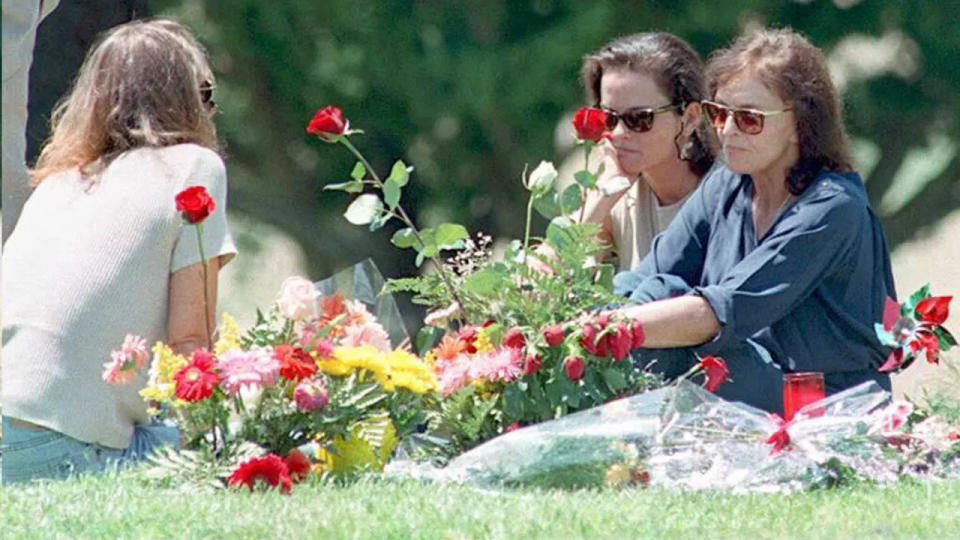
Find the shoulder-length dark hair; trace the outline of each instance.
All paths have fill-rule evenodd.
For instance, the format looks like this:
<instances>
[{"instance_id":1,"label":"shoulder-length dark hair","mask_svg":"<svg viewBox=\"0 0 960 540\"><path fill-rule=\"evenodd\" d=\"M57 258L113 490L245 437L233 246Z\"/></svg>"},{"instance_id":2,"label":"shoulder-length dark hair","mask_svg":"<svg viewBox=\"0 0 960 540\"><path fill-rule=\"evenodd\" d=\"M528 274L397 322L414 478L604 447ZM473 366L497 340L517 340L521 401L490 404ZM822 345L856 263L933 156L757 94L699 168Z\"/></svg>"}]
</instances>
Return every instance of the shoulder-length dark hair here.
<instances>
[{"instance_id":1,"label":"shoulder-length dark hair","mask_svg":"<svg viewBox=\"0 0 960 540\"><path fill-rule=\"evenodd\" d=\"M616 39L595 52L585 56L581 70L581 78L592 104L600 104L602 76L607 70L624 68L651 75L665 94L669 96L671 103L681 105L684 111L689 104L706 99L706 87L703 61L693 48L681 38L665 32L649 32L636 34ZM701 115L701 120L681 152L693 173L701 177L709 170L715 159L713 136L707 123Z\"/></svg>"},{"instance_id":2,"label":"shoulder-length dark hair","mask_svg":"<svg viewBox=\"0 0 960 540\"><path fill-rule=\"evenodd\" d=\"M739 75L746 73L756 77L793 109L799 143L799 159L787 173L787 187L792 194L799 195L824 170L848 171L853 169L848 140L842 118L842 109L838 93L832 81L822 52L797 31L787 29L766 29L740 37L730 46L711 55L707 70L710 96L714 98L718 89Z\"/></svg>"}]
</instances>

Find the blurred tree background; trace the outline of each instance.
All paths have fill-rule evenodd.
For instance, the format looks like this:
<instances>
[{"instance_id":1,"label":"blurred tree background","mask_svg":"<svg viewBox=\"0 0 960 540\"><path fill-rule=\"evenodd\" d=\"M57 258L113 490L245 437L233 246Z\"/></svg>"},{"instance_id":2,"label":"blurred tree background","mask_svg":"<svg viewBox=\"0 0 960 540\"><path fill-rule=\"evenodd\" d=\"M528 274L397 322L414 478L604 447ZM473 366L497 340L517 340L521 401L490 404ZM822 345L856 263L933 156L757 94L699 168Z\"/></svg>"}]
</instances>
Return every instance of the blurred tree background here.
<instances>
[{"instance_id":1,"label":"blurred tree background","mask_svg":"<svg viewBox=\"0 0 960 540\"><path fill-rule=\"evenodd\" d=\"M847 123L872 202L884 221L891 248L907 241L960 206L960 120L960 35L954 22L960 3L953 1L840 0L826 1L731 0L722 2L530 0L388 1L326 0L61 0L61 7L42 25L31 80L30 152L36 156L53 102L62 95L96 33L131 17L161 15L176 18L192 28L209 49L218 79L215 95L230 178L230 210L239 221L269 225L290 236L303 252L307 273L316 280L370 255L388 277L415 273L411 252L394 249L388 242L395 224L373 235L341 218L349 199L341 192L322 192L323 184L346 179L354 161L344 149L326 145L303 132L315 109L331 103L341 107L354 126L367 132L355 141L381 172L399 158L417 167L403 202L422 226L450 220L499 237L521 237L525 194L518 178L525 165L544 159L561 161L569 149L568 116L585 101L578 75L581 57L619 35L652 30L670 31L686 39L704 56L745 30L759 25L793 26L827 52L832 71L844 95ZM255 254L264 247L256 235L243 235L241 247L257 265L270 268L272 260Z\"/></svg>"}]
</instances>

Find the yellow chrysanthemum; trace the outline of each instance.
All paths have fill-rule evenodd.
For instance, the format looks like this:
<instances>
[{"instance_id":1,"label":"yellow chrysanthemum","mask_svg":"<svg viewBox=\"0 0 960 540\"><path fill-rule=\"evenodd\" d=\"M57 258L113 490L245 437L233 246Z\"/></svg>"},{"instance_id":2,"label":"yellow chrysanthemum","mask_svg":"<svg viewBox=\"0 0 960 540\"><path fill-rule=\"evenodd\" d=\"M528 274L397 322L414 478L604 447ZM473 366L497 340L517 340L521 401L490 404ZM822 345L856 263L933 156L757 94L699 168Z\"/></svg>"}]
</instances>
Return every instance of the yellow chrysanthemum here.
<instances>
[{"instance_id":1,"label":"yellow chrysanthemum","mask_svg":"<svg viewBox=\"0 0 960 540\"><path fill-rule=\"evenodd\" d=\"M478 353L483 353L488 352L494 349L493 343L490 337L484 329L477 330L474 346Z\"/></svg>"},{"instance_id":2,"label":"yellow chrysanthemum","mask_svg":"<svg viewBox=\"0 0 960 540\"><path fill-rule=\"evenodd\" d=\"M142 398L149 401L168 401L174 398L175 390L174 375L189 362L181 355L175 354L171 348L159 340L152 348L153 356L150 371L149 381L146 387L139 392Z\"/></svg>"},{"instance_id":3,"label":"yellow chrysanthemum","mask_svg":"<svg viewBox=\"0 0 960 540\"><path fill-rule=\"evenodd\" d=\"M435 364L436 359L434 354L433 351L429 351L425 354L424 358L424 362L431 366Z\"/></svg>"},{"instance_id":4,"label":"yellow chrysanthemum","mask_svg":"<svg viewBox=\"0 0 960 540\"><path fill-rule=\"evenodd\" d=\"M241 340L241 333L236 321L228 312L223 312L223 324L220 333L220 337L214 346L214 354L218 356L232 349L237 349L242 347Z\"/></svg>"}]
</instances>

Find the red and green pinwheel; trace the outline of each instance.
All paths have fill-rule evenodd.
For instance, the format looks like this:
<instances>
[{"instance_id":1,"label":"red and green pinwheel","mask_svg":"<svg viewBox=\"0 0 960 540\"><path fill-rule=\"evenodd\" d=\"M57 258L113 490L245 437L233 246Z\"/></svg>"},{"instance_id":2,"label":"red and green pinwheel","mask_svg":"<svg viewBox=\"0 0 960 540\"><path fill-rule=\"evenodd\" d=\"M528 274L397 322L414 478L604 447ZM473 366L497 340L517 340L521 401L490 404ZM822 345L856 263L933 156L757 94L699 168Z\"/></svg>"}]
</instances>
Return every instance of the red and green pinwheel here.
<instances>
[{"instance_id":1,"label":"red and green pinwheel","mask_svg":"<svg viewBox=\"0 0 960 540\"><path fill-rule=\"evenodd\" d=\"M894 348L879 370L885 372L898 372L910 366L922 350L928 362L939 363L940 353L958 344L956 338L942 325L948 319L951 296L931 296L928 284L912 294L906 302L899 304L891 298L887 298L882 324L876 323L875 328L878 338L883 345Z\"/></svg>"}]
</instances>

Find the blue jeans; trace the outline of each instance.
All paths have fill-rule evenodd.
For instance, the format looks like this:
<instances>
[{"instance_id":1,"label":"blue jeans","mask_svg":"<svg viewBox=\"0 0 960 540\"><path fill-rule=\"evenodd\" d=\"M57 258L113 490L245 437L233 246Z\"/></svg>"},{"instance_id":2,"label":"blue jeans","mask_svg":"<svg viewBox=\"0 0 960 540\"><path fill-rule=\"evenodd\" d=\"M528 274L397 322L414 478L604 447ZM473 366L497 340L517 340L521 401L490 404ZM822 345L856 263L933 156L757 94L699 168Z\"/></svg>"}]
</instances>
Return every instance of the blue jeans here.
<instances>
[{"instance_id":1,"label":"blue jeans","mask_svg":"<svg viewBox=\"0 0 960 540\"><path fill-rule=\"evenodd\" d=\"M2 419L3 437L0 446L0 483L9 484L43 478L61 479L84 472L95 473L141 461L156 448L168 445L179 446L180 435L177 427L162 424L136 425L130 446L125 449L113 449L93 443L86 443L49 429L24 427L12 424L7 416Z\"/></svg>"}]
</instances>

